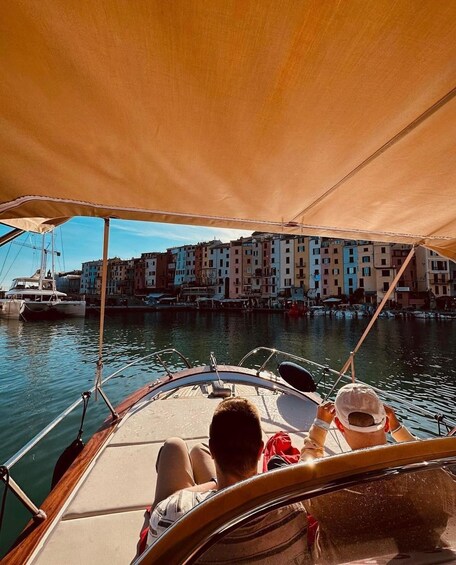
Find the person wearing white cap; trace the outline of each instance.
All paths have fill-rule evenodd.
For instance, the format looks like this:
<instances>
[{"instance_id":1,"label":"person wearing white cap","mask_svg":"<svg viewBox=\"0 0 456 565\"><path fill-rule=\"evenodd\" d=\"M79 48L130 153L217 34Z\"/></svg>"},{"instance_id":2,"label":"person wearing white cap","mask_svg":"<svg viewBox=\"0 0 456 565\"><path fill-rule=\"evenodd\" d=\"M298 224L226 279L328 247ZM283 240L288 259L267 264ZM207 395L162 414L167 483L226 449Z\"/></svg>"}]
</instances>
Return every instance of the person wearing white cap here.
<instances>
[{"instance_id":1,"label":"person wearing white cap","mask_svg":"<svg viewBox=\"0 0 456 565\"><path fill-rule=\"evenodd\" d=\"M305 440L301 455L302 460L324 456L324 446L327 434L333 421L344 436L351 449L358 449L386 444L388 439L386 435L389 431L396 442L411 441L416 439L398 420L392 408L383 404L373 389L369 385L354 382L342 387L338 392L334 403L329 401L322 404L318 407L316 417Z\"/></svg>"},{"instance_id":2,"label":"person wearing white cap","mask_svg":"<svg viewBox=\"0 0 456 565\"><path fill-rule=\"evenodd\" d=\"M348 487L308 499L304 504L308 512L318 526L311 550L315 562L329 565L350 562L378 562L374 556L392 555L391 564L396 554L398 559L413 552L424 552L423 556L434 555L435 547L446 547L445 535L449 516L454 516L456 495L456 481L443 469L432 469L426 472L392 475L373 481L364 480ZM352 450L384 445L387 441L387 432L391 433L394 440L398 442L409 441L417 439L399 422L393 410L382 403L374 390L366 384L352 383L341 387L334 402L325 402L317 409L317 416L310 429L301 453L302 460L323 456L326 435L333 421L344 437ZM419 558L415 562L412 557L410 563L425 562Z\"/></svg>"}]
</instances>

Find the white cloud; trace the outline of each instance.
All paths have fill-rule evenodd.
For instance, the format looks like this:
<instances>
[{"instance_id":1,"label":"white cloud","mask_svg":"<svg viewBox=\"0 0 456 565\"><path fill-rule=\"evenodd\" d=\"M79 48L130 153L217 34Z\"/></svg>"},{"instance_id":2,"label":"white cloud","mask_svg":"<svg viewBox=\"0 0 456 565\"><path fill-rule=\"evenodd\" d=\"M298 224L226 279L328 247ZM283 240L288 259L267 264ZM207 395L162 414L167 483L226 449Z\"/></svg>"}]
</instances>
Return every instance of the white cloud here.
<instances>
[{"instance_id":1,"label":"white cloud","mask_svg":"<svg viewBox=\"0 0 456 565\"><path fill-rule=\"evenodd\" d=\"M175 243L180 242L188 244L215 239L219 239L224 242L248 236L252 233L244 230L227 229L212 227L182 225L158 223L138 222L121 222L117 221L112 223L112 230L127 232L132 236L142 238L158 238Z\"/></svg>"},{"instance_id":2,"label":"white cloud","mask_svg":"<svg viewBox=\"0 0 456 565\"><path fill-rule=\"evenodd\" d=\"M216 239L226 242L251 235L250 231L212 227L134 221L112 220L110 226L110 236L109 257L118 256L123 258L138 257L144 252L151 251L164 251L168 248L208 241ZM102 255L103 225L99 218L90 218L82 217L73 219L56 231L56 249L63 253L56 263L56 270L80 269L83 262L100 259ZM39 264L41 238L32 239L23 235L23 239L0 248L0 286L7 290L10 286L12 278L32 274ZM22 241L30 244L19 254L16 250ZM31 243L35 243L38 250L28 248ZM0 236L2 231L0 225Z\"/></svg>"}]
</instances>

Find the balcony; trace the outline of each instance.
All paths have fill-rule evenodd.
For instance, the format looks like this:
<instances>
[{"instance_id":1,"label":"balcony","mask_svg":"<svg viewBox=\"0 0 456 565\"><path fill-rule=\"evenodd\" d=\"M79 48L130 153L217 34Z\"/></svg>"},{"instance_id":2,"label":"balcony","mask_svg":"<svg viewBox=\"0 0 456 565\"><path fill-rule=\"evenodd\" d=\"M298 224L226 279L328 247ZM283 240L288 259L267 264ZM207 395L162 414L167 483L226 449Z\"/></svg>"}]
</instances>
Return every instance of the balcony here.
<instances>
[{"instance_id":1,"label":"balcony","mask_svg":"<svg viewBox=\"0 0 456 565\"><path fill-rule=\"evenodd\" d=\"M307 265L307 263L305 262L301 263L295 263L295 267L298 268L305 268Z\"/></svg>"},{"instance_id":2,"label":"balcony","mask_svg":"<svg viewBox=\"0 0 456 565\"><path fill-rule=\"evenodd\" d=\"M243 295L246 297L257 297L261 296L261 289L254 289L246 287L243 287Z\"/></svg>"}]
</instances>

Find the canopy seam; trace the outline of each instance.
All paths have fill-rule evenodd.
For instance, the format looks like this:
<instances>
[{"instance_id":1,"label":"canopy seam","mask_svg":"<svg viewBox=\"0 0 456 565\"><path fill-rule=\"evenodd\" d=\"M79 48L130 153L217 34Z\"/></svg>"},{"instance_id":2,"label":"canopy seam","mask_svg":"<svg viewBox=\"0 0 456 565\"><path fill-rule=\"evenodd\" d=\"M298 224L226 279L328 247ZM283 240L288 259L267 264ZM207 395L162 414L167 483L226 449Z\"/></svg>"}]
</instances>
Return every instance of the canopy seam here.
<instances>
[{"instance_id":1,"label":"canopy seam","mask_svg":"<svg viewBox=\"0 0 456 565\"><path fill-rule=\"evenodd\" d=\"M122 219L115 216L115 211L136 212L144 214L165 215L183 218L189 218L202 219L216 221L228 221L238 224L246 224L272 226L282 229L283 233L294 233L298 229L302 231L307 229L339 233L349 232L362 235L367 232L359 228L345 227L331 227L323 225L309 224L294 222L291 226L289 221L270 221L258 219L240 218L236 218L228 216L214 216L202 214L192 214L175 211L114 206L110 205L70 199L54 198L37 195L34 196L30 195L20 197L6 204L0 205L0 214L20 206L29 201L40 200L50 202L73 204L85 207L98 208L105 208L110 211L106 216L115 219ZM374 235L405 238L421 241L426 240L447 241L451 241L456 238L456 234L449 236L437 236L399 232L383 231L373 229L369 229L368 232ZM19 217L17 218L2 218L5 222L9 219L14 220L26 219ZM293 231L287 231L287 228L293 228ZM59 216L58 219L63 218L67 216ZM0 216L0 224L3 220ZM52 223L52 217L48 219Z\"/></svg>"},{"instance_id":2,"label":"canopy seam","mask_svg":"<svg viewBox=\"0 0 456 565\"><path fill-rule=\"evenodd\" d=\"M301 217L312 209L350 179L394 145L401 140L417 127L450 101L456 96L456 87L455 87L416 118L368 157L323 194L315 200L308 206L295 216L293 220Z\"/></svg>"}]
</instances>

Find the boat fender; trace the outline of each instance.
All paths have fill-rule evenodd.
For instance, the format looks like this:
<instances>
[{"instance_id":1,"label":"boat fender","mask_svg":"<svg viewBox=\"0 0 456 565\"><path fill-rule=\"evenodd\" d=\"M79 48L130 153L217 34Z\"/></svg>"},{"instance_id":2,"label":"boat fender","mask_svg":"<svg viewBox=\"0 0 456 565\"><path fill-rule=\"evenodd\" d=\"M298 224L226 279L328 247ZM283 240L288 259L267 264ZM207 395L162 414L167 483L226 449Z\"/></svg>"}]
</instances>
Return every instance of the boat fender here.
<instances>
[{"instance_id":1,"label":"boat fender","mask_svg":"<svg viewBox=\"0 0 456 565\"><path fill-rule=\"evenodd\" d=\"M82 450L84 446L84 443L81 438L77 438L66 448L60 456L56 463L53 474L51 485L51 489L53 489L63 476L73 462Z\"/></svg>"},{"instance_id":2,"label":"boat fender","mask_svg":"<svg viewBox=\"0 0 456 565\"><path fill-rule=\"evenodd\" d=\"M278 371L281 377L290 385L294 388L302 392L316 392L316 385L312 375L308 370L292 362L281 362L278 367Z\"/></svg>"},{"instance_id":3,"label":"boat fender","mask_svg":"<svg viewBox=\"0 0 456 565\"><path fill-rule=\"evenodd\" d=\"M60 456L55 465L51 484L51 490L54 488L77 457L81 452L84 447L84 442L82 441L83 425L88 404L91 394L90 390L82 393L83 405L83 410L80 427L77 437L63 452Z\"/></svg>"}]
</instances>

